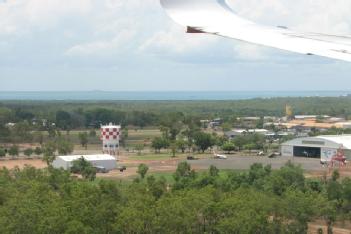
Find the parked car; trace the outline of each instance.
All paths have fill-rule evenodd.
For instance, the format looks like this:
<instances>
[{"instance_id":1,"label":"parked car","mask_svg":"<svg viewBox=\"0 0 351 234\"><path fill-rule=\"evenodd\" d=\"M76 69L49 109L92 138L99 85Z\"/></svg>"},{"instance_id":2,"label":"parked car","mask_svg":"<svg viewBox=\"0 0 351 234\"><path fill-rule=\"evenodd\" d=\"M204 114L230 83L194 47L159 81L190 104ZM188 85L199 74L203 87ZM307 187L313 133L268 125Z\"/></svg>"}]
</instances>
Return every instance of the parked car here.
<instances>
[{"instance_id":1,"label":"parked car","mask_svg":"<svg viewBox=\"0 0 351 234\"><path fill-rule=\"evenodd\" d=\"M225 155L218 154L214 154L214 159L217 159L226 160L228 157Z\"/></svg>"},{"instance_id":2,"label":"parked car","mask_svg":"<svg viewBox=\"0 0 351 234\"><path fill-rule=\"evenodd\" d=\"M190 155L191 156L187 156L187 160L197 160L199 159L195 157Z\"/></svg>"},{"instance_id":3,"label":"parked car","mask_svg":"<svg viewBox=\"0 0 351 234\"><path fill-rule=\"evenodd\" d=\"M280 153L278 152L275 152L271 153L268 157L270 158L274 158L280 156Z\"/></svg>"},{"instance_id":4,"label":"parked car","mask_svg":"<svg viewBox=\"0 0 351 234\"><path fill-rule=\"evenodd\" d=\"M108 173L108 171L105 167L101 166L94 166L94 168L95 168L97 173Z\"/></svg>"},{"instance_id":5,"label":"parked car","mask_svg":"<svg viewBox=\"0 0 351 234\"><path fill-rule=\"evenodd\" d=\"M126 166L117 166L117 168L115 168L121 172L123 172L127 169Z\"/></svg>"}]
</instances>

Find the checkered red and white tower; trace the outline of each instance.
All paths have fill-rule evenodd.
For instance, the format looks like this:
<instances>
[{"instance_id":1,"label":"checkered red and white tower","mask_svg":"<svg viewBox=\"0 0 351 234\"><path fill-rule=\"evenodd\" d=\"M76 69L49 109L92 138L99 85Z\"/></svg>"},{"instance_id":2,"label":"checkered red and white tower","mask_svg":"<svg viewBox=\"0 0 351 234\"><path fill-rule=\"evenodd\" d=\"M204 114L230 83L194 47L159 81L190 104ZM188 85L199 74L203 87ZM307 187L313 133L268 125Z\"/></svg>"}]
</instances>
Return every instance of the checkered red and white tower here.
<instances>
[{"instance_id":1,"label":"checkered red and white tower","mask_svg":"<svg viewBox=\"0 0 351 234\"><path fill-rule=\"evenodd\" d=\"M110 124L105 126L101 126L101 139L103 143L103 153L106 154L114 155L118 155L119 149L119 144L121 132L121 126L117 125L113 125L111 122Z\"/></svg>"}]
</instances>

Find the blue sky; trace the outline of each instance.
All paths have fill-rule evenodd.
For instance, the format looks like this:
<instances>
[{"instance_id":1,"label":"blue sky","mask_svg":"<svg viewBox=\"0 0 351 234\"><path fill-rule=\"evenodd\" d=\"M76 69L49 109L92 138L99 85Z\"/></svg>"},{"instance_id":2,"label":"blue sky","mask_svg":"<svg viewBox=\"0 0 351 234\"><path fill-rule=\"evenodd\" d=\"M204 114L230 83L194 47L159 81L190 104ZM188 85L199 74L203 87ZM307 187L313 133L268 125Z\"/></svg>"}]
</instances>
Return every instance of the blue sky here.
<instances>
[{"instance_id":1,"label":"blue sky","mask_svg":"<svg viewBox=\"0 0 351 234\"><path fill-rule=\"evenodd\" d=\"M351 63L316 57L305 56L273 49L255 46L228 39L205 35L186 35L183 28L171 21L160 7L158 0L5 0L0 1L0 91L89 90L127 91L134 90L185 90L211 90L215 91L224 90L351 90ZM231 7L240 15L260 23L272 25L284 25L301 30L340 34L351 34L351 1L347 0L326 1L299 0L227 0Z\"/></svg>"}]
</instances>

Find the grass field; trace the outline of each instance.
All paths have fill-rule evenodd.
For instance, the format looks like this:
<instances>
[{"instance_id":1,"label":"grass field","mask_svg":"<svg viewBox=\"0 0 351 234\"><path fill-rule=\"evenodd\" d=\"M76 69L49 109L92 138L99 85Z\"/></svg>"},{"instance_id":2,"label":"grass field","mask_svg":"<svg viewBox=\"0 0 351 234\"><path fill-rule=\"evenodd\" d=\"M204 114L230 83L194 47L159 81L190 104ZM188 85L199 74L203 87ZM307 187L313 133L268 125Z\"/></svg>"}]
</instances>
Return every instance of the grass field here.
<instances>
[{"instance_id":1,"label":"grass field","mask_svg":"<svg viewBox=\"0 0 351 234\"><path fill-rule=\"evenodd\" d=\"M164 160L173 158L171 153L169 152L162 152L162 153L155 154L157 153L144 153L140 155L139 155L136 153L130 154L128 158L132 160ZM191 155L199 159L209 158L212 157L212 154L196 154L190 153L192 154L186 153L183 154L177 153L175 158L173 159L184 159L184 161L187 157L187 156Z\"/></svg>"},{"instance_id":2,"label":"grass field","mask_svg":"<svg viewBox=\"0 0 351 234\"><path fill-rule=\"evenodd\" d=\"M167 153L153 154L155 153L147 154L143 154L139 155L136 153L134 154L130 154L128 158L132 160L164 160L169 159L171 158L171 154Z\"/></svg>"},{"instance_id":3,"label":"grass field","mask_svg":"<svg viewBox=\"0 0 351 234\"><path fill-rule=\"evenodd\" d=\"M137 145L150 145L152 140L156 137L161 136L161 133L159 129L143 129L139 130L129 130L128 133L128 137L126 141L126 147L128 148L132 148L136 146Z\"/></svg>"},{"instance_id":4,"label":"grass field","mask_svg":"<svg viewBox=\"0 0 351 234\"><path fill-rule=\"evenodd\" d=\"M130 130L128 132L128 139L139 139L152 138L157 136L161 136L161 133L159 129L157 128L153 129L148 129Z\"/></svg>"},{"instance_id":5,"label":"grass field","mask_svg":"<svg viewBox=\"0 0 351 234\"><path fill-rule=\"evenodd\" d=\"M128 137L126 140L126 148L133 149L137 145L141 145L150 146L152 139L156 137L161 136L160 130L156 128L149 128L147 129L136 129L138 130L133 129L128 131ZM68 133L64 131L61 131L61 135L66 138L75 145L75 149L83 150L81 146L80 148L80 143L79 134L85 132L89 133L90 130L75 130ZM101 148L100 130L95 128L96 136L89 136L88 141L88 149L96 150ZM45 139L48 139L48 133L45 131L40 132L44 135Z\"/></svg>"}]
</instances>

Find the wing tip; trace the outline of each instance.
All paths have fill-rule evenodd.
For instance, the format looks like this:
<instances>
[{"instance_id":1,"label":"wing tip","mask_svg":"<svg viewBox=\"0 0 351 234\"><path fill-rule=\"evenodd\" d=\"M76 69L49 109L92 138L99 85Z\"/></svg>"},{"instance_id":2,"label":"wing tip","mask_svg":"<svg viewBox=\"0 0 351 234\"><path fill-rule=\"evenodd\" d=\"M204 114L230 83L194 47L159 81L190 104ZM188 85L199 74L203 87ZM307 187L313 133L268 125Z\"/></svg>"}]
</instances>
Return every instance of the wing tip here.
<instances>
[{"instance_id":1,"label":"wing tip","mask_svg":"<svg viewBox=\"0 0 351 234\"><path fill-rule=\"evenodd\" d=\"M187 33L206 33L200 29L195 27L187 26L186 34Z\"/></svg>"}]
</instances>

